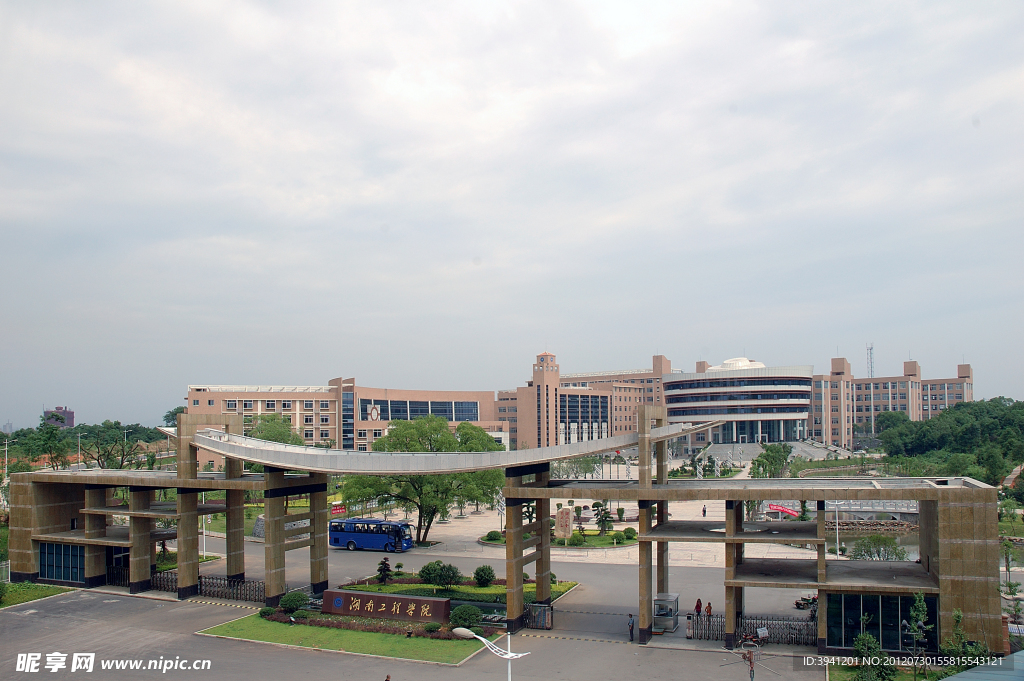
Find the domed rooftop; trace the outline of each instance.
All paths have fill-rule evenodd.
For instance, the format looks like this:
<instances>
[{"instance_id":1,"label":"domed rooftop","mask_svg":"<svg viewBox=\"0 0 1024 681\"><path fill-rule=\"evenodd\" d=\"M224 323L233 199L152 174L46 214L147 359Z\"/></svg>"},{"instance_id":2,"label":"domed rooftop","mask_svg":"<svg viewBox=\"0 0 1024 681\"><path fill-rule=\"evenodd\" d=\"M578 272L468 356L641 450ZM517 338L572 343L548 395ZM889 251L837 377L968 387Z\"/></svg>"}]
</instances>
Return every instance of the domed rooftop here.
<instances>
[{"instance_id":1,"label":"domed rooftop","mask_svg":"<svg viewBox=\"0 0 1024 681\"><path fill-rule=\"evenodd\" d=\"M751 360L745 357L726 359L721 365L710 367L707 371L720 371L739 370L761 368L766 368L763 363Z\"/></svg>"}]
</instances>

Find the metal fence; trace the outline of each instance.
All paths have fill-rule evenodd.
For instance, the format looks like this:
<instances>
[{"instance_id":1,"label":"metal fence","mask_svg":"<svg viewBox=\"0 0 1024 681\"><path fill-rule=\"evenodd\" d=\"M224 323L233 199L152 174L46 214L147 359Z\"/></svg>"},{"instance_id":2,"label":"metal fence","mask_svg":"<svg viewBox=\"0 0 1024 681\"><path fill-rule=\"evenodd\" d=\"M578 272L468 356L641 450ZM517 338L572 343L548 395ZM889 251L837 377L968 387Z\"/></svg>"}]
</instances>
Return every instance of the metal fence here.
<instances>
[{"instance_id":1,"label":"metal fence","mask_svg":"<svg viewBox=\"0 0 1024 681\"><path fill-rule=\"evenodd\" d=\"M199 595L208 597L261 603L265 602L265 582L254 580L230 580L225 577L199 575Z\"/></svg>"},{"instance_id":2,"label":"metal fence","mask_svg":"<svg viewBox=\"0 0 1024 681\"><path fill-rule=\"evenodd\" d=\"M553 628L553 607L549 604L544 604L530 603L527 607L525 622L526 627L532 629L544 629L549 630Z\"/></svg>"},{"instance_id":3,"label":"metal fence","mask_svg":"<svg viewBox=\"0 0 1024 681\"><path fill-rule=\"evenodd\" d=\"M178 576L176 570L170 570L154 573L151 577L151 589L161 591L177 593Z\"/></svg>"},{"instance_id":4,"label":"metal fence","mask_svg":"<svg viewBox=\"0 0 1024 681\"><path fill-rule=\"evenodd\" d=\"M109 586L129 587L130 579L130 569L126 567L107 566L107 577L106 581Z\"/></svg>"},{"instance_id":5,"label":"metal fence","mask_svg":"<svg viewBox=\"0 0 1024 681\"><path fill-rule=\"evenodd\" d=\"M10 582L10 561L0 562L0 582Z\"/></svg>"},{"instance_id":6,"label":"metal fence","mask_svg":"<svg viewBox=\"0 0 1024 681\"><path fill-rule=\"evenodd\" d=\"M746 635L757 635L757 628L766 628L768 632L768 643L813 646L817 644L817 620L795 618L764 616L747 616L737 619L737 638ZM725 616L716 614L697 616L691 613L687 615L686 630L687 638L702 640L725 640Z\"/></svg>"}]
</instances>

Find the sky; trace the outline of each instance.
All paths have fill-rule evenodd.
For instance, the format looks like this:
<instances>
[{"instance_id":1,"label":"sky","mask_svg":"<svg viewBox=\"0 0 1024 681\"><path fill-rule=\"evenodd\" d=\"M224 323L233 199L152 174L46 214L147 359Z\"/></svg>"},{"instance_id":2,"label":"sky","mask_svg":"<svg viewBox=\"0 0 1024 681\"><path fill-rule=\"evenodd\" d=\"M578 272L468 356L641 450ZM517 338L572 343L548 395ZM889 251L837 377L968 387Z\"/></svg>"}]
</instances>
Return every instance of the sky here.
<instances>
[{"instance_id":1,"label":"sky","mask_svg":"<svg viewBox=\"0 0 1024 681\"><path fill-rule=\"evenodd\" d=\"M493 390L524 385L537 352L554 352L564 373L650 367L652 354L666 354L677 369L744 355L771 365L810 364L825 372L832 356L846 356L857 376L865 376L865 343L874 343L876 375L900 374L905 358L918 360L926 378L951 376L964 360L975 368L975 397L1024 397L1021 249L1024 240L1024 4L1009 2L716 2L620 3L585 1L319 3L177 2L0 3L0 423L35 426L43 407L69 406L80 423L110 419L154 425L196 384L322 385L341 375L373 387Z\"/></svg>"}]
</instances>

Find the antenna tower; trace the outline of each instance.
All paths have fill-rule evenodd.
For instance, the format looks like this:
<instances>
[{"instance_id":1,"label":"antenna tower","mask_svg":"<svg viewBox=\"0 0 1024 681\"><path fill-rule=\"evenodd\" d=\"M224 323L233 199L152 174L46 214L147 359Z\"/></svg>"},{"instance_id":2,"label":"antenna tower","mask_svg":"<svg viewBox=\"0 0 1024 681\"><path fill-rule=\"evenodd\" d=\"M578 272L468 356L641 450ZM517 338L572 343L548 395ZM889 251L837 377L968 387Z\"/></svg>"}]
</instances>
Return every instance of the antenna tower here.
<instances>
[{"instance_id":1,"label":"antenna tower","mask_svg":"<svg viewBox=\"0 0 1024 681\"><path fill-rule=\"evenodd\" d=\"M873 349L874 351L873 343L867 343L866 346L866 353L867 373L869 378L874 378L875 374L874 372L874 368Z\"/></svg>"}]
</instances>

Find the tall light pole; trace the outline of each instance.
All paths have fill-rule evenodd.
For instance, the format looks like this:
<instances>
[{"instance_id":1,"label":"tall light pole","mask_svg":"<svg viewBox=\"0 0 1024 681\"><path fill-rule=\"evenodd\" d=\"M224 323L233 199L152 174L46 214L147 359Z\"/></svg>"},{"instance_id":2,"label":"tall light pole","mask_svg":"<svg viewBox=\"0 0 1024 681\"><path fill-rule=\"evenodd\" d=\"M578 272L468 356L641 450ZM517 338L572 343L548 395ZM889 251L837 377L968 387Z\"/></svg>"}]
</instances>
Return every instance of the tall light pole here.
<instances>
[{"instance_id":1,"label":"tall light pole","mask_svg":"<svg viewBox=\"0 0 1024 681\"><path fill-rule=\"evenodd\" d=\"M18 441L15 439L5 439L5 454L4 477L4 481L6 482L8 475L8 447L10 443Z\"/></svg>"},{"instance_id":2,"label":"tall light pole","mask_svg":"<svg viewBox=\"0 0 1024 681\"><path fill-rule=\"evenodd\" d=\"M529 652L515 654L511 652L511 633L507 633L508 639L508 651L504 650L485 638L476 634L467 628L457 627L451 630L453 634L460 638L467 639L475 638L481 641L490 652L508 661L508 681L512 681L512 668L511 663L513 659L517 659L529 654Z\"/></svg>"}]
</instances>

